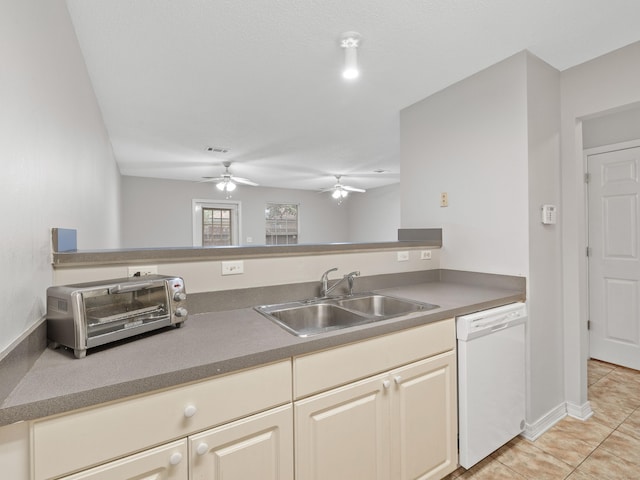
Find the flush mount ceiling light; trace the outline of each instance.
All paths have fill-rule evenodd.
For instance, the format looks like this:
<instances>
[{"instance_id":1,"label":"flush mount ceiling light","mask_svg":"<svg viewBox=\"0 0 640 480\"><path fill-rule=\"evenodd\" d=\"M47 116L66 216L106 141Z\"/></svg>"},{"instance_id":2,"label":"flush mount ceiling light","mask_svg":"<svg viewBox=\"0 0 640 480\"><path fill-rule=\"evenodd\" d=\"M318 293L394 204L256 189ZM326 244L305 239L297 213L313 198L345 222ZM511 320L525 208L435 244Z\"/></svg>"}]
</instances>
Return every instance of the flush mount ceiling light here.
<instances>
[{"instance_id":1,"label":"flush mount ceiling light","mask_svg":"<svg viewBox=\"0 0 640 480\"><path fill-rule=\"evenodd\" d=\"M345 61L342 77L348 80L353 80L359 77L360 73L357 60L357 50L361 38L359 33L355 32L347 32L342 35L341 46L345 52Z\"/></svg>"}]
</instances>

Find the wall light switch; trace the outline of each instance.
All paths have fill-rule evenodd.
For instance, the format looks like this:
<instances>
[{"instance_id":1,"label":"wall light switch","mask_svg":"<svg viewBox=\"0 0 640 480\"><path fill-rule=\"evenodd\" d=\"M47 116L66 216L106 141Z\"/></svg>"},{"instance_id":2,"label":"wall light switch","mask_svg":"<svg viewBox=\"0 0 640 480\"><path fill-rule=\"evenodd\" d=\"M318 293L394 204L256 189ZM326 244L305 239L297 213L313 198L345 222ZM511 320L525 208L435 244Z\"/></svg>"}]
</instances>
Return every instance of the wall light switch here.
<instances>
[{"instance_id":1,"label":"wall light switch","mask_svg":"<svg viewBox=\"0 0 640 480\"><path fill-rule=\"evenodd\" d=\"M397 261L408 261L409 259L409 252L407 251L403 251L401 252L397 252Z\"/></svg>"},{"instance_id":2,"label":"wall light switch","mask_svg":"<svg viewBox=\"0 0 640 480\"><path fill-rule=\"evenodd\" d=\"M221 262L222 268L221 275L230 275L243 274L244 270L243 261L225 261Z\"/></svg>"}]
</instances>

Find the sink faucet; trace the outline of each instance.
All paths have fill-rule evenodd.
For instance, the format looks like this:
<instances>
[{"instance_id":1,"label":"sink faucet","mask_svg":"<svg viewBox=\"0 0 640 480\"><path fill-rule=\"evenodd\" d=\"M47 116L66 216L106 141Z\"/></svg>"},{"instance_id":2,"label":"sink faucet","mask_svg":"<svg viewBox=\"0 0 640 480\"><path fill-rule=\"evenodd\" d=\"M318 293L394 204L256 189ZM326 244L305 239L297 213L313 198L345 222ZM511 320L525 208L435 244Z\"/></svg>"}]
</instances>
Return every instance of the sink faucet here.
<instances>
[{"instance_id":1,"label":"sink faucet","mask_svg":"<svg viewBox=\"0 0 640 480\"><path fill-rule=\"evenodd\" d=\"M341 279L330 287L328 285L328 275L330 272L337 271L337 268L332 268L323 273L321 280L321 297L326 297L346 279L348 283L349 292L349 296L353 294L352 290L353 290L354 277L360 276L360 271L354 271L347 274Z\"/></svg>"}]
</instances>

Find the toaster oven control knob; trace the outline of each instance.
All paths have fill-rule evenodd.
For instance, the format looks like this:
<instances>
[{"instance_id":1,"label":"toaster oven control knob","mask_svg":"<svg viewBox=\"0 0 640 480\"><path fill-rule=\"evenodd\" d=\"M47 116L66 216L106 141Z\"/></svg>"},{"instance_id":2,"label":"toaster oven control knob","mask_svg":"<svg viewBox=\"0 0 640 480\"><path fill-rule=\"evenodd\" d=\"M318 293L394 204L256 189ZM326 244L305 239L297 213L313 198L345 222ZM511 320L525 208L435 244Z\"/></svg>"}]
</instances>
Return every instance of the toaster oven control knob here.
<instances>
[{"instance_id":1,"label":"toaster oven control knob","mask_svg":"<svg viewBox=\"0 0 640 480\"><path fill-rule=\"evenodd\" d=\"M196 451L198 455L204 455L209 451L209 447L207 443L203 442L202 442L198 444L196 448Z\"/></svg>"},{"instance_id":2,"label":"toaster oven control knob","mask_svg":"<svg viewBox=\"0 0 640 480\"><path fill-rule=\"evenodd\" d=\"M197 410L196 406L192 405L187 405L184 410L184 416L187 418L193 417L196 414Z\"/></svg>"},{"instance_id":3,"label":"toaster oven control knob","mask_svg":"<svg viewBox=\"0 0 640 480\"><path fill-rule=\"evenodd\" d=\"M182 460L183 455L179 452L175 452L170 456L169 461L171 465L178 465Z\"/></svg>"},{"instance_id":4,"label":"toaster oven control knob","mask_svg":"<svg viewBox=\"0 0 640 480\"><path fill-rule=\"evenodd\" d=\"M179 302L186 300L186 294L183 292L176 292L173 297L174 301Z\"/></svg>"},{"instance_id":5,"label":"toaster oven control knob","mask_svg":"<svg viewBox=\"0 0 640 480\"><path fill-rule=\"evenodd\" d=\"M188 310L182 307L178 307L175 311L175 315L178 317L186 317L188 314Z\"/></svg>"}]
</instances>

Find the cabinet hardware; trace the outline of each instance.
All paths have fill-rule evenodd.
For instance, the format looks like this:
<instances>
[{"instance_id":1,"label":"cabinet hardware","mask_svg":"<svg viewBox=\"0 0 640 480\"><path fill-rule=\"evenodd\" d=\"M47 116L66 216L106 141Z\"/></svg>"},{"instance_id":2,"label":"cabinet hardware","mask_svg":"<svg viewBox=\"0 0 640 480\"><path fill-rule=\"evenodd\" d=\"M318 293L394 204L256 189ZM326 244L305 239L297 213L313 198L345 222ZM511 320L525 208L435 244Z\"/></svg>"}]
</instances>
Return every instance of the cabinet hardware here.
<instances>
[{"instance_id":1,"label":"cabinet hardware","mask_svg":"<svg viewBox=\"0 0 640 480\"><path fill-rule=\"evenodd\" d=\"M193 417L196 413L197 412L197 408L193 405L189 405L185 407L184 412L184 416L187 418Z\"/></svg>"},{"instance_id":2,"label":"cabinet hardware","mask_svg":"<svg viewBox=\"0 0 640 480\"><path fill-rule=\"evenodd\" d=\"M204 455L209 451L209 447L207 443L203 442L200 442L196 448L196 451L198 455Z\"/></svg>"}]
</instances>

